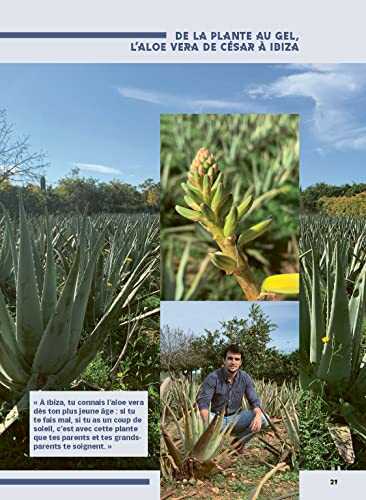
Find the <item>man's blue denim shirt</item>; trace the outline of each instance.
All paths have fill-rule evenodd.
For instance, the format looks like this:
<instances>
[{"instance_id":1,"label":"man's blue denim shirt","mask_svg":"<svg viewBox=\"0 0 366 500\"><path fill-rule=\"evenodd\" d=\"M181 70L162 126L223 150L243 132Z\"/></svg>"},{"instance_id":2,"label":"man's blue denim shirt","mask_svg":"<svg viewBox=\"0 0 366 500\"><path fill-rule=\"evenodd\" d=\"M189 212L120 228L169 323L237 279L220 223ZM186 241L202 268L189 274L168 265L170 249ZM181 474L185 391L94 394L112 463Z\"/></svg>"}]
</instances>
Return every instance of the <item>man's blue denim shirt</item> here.
<instances>
[{"instance_id":1,"label":"man's blue denim shirt","mask_svg":"<svg viewBox=\"0 0 366 500\"><path fill-rule=\"evenodd\" d=\"M211 402L211 412L216 413L220 413L225 406L226 408L226 415L234 414L242 405L242 399L244 394L252 408L260 406L260 400L255 390L253 382L251 378L246 372L239 370L236 375L232 384L228 382L227 372L225 368L219 368L206 377L201 387L197 397L197 404L199 409L209 409Z\"/></svg>"}]
</instances>

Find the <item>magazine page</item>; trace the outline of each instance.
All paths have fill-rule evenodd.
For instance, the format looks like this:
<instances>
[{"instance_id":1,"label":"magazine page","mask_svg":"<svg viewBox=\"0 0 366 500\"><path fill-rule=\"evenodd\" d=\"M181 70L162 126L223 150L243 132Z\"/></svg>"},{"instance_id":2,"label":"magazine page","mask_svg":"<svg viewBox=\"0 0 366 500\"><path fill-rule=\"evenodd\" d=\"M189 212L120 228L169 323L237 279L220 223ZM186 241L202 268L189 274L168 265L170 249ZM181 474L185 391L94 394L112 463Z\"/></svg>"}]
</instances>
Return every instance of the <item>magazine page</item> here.
<instances>
[{"instance_id":1,"label":"magazine page","mask_svg":"<svg viewBox=\"0 0 366 500\"><path fill-rule=\"evenodd\" d=\"M3 6L0 22L0 495L18 498L95 498L106 494L129 499L343 499L362 490L366 481L365 358L366 271L365 232L365 129L363 112L366 83L362 6L354 0L337 6L328 2L246 4L141 2L126 6L120 2L18 1Z\"/></svg>"}]
</instances>

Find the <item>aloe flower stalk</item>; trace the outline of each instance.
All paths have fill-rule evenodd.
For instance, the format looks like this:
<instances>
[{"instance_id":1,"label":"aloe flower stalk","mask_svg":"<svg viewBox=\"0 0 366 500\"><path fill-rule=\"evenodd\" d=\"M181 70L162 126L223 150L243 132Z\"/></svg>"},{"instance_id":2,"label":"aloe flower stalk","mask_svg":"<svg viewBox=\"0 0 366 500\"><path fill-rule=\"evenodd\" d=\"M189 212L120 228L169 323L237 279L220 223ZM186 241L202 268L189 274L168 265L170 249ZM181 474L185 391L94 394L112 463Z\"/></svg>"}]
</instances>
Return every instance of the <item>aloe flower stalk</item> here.
<instances>
[{"instance_id":1,"label":"aloe flower stalk","mask_svg":"<svg viewBox=\"0 0 366 500\"><path fill-rule=\"evenodd\" d=\"M245 245L262 235L269 227L271 219L262 221L241 231L241 222L252 206L253 202L252 196L247 196L239 203L234 202L231 190L217 164L213 155L205 148L201 148L197 153L191 165L188 175L187 182L181 184L185 194L184 200L189 208L177 205L176 210L180 215L190 220L200 223L211 235L219 247L219 251L211 254L211 260L214 265L235 277L247 300L256 300L260 293L248 264L247 258L244 252Z\"/></svg>"}]
</instances>

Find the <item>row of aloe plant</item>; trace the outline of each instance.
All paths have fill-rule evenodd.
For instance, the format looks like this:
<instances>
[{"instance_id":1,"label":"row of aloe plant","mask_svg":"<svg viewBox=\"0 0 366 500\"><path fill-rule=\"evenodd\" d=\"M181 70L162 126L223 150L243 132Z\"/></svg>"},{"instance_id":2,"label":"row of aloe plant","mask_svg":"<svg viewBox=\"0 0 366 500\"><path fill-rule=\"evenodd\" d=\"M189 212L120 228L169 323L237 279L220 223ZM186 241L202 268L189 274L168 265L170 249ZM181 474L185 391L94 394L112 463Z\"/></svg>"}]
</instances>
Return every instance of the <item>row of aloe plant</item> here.
<instances>
[{"instance_id":1,"label":"row of aloe plant","mask_svg":"<svg viewBox=\"0 0 366 500\"><path fill-rule=\"evenodd\" d=\"M27 410L30 390L63 389L80 376L102 347L106 338L119 322L121 317L135 305L140 290L147 285L157 271L159 246L157 221L152 221L145 233L141 234L141 226L135 226L135 231L116 230L117 221L112 217L94 220L78 216L68 227L65 223L59 227L46 216L38 226L29 221L21 203L18 227L4 210L1 229L1 255L8 257L2 261L0 288L0 399L16 403L0 426L0 435L18 418L20 412Z\"/></svg>"},{"instance_id":2,"label":"row of aloe plant","mask_svg":"<svg viewBox=\"0 0 366 500\"><path fill-rule=\"evenodd\" d=\"M360 220L345 220L341 218L313 219L302 219L301 260L302 270L300 325L300 377L303 388L318 393L329 405L329 431L341 456L353 457L349 461L354 461L354 452L344 453L344 446L352 447L352 435L366 443L366 420L364 416L366 405L366 367L364 363L365 349L366 265L366 228ZM348 437L341 439L341 435Z\"/></svg>"}]
</instances>

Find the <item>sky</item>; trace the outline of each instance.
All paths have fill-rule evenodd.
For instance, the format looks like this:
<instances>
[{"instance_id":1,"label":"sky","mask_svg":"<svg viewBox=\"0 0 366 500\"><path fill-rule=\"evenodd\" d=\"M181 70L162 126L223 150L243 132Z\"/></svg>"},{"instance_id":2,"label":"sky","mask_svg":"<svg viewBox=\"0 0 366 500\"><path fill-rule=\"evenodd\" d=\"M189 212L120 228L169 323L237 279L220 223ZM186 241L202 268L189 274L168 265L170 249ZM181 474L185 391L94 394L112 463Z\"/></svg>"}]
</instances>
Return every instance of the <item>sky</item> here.
<instances>
[{"instance_id":1,"label":"sky","mask_svg":"<svg viewBox=\"0 0 366 500\"><path fill-rule=\"evenodd\" d=\"M159 180L159 125L160 113L300 113L301 164L300 177L302 188L320 181L336 184L366 182L364 161L366 150L366 64L324 65L252 64L0 64L0 109L6 109L9 120L20 135L29 135L33 150L47 152L50 165L46 173L47 181L53 183L70 172L72 168L79 167L81 175L94 177L103 181L115 179L137 185L149 177Z\"/></svg>"},{"instance_id":2,"label":"sky","mask_svg":"<svg viewBox=\"0 0 366 500\"><path fill-rule=\"evenodd\" d=\"M220 328L220 322L235 318L243 318L247 317L251 306L251 302L232 302L228 301L224 302L210 301L203 302L187 301L161 301L161 328L167 325L172 328L178 328L195 335L199 335L204 333L206 329L211 331ZM277 327L271 334L271 341L270 346L276 347L281 351L286 352L290 352L298 348L299 317L298 302L289 302L282 301L278 302L262 302L260 305L264 312Z\"/></svg>"}]
</instances>

